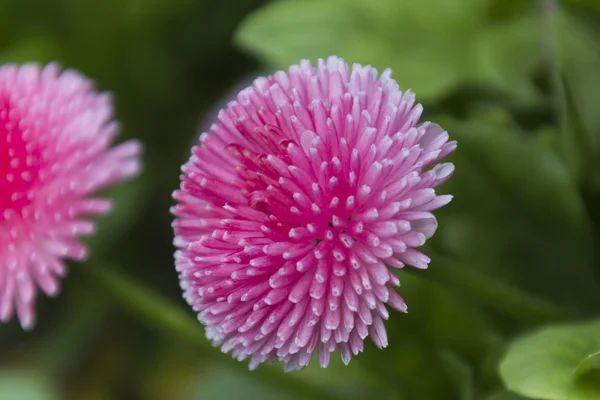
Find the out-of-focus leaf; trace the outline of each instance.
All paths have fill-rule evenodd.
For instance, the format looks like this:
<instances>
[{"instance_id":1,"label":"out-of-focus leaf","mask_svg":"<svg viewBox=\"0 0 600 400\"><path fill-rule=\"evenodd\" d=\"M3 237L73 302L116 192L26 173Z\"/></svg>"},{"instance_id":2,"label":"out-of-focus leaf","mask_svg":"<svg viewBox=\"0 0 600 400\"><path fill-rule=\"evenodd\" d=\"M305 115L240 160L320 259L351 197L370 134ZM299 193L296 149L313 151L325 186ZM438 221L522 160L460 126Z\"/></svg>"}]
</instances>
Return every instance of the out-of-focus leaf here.
<instances>
[{"instance_id":1,"label":"out-of-focus leaf","mask_svg":"<svg viewBox=\"0 0 600 400\"><path fill-rule=\"evenodd\" d=\"M577 157L581 159L584 177L594 176L599 177L597 171L600 166L598 159L600 152L600 116L597 105L600 86L600 37L594 37L594 33L588 29L584 22L567 13L561 13L556 20L559 56L565 81L566 97L566 105L572 105L572 109L567 110L569 122L569 135L576 135L574 145L578 151Z\"/></svg>"},{"instance_id":2,"label":"out-of-focus leaf","mask_svg":"<svg viewBox=\"0 0 600 400\"><path fill-rule=\"evenodd\" d=\"M532 323L536 323L569 319L577 317L579 313L529 293L507 282L484 273L478 270L477 265L470 262L458 262L440 254L429 252L433 259L432 268L426 271L418 270L410 270L414 275L436 281L468 298L478 301L481 305L495 310L501 314ZM475 335L478 341L483 340L487 335ZM497 339L495 335L489 337L493 341ZM492 264L496 267L504 265Z\"/></svg>"},{"instance_id":3,"label":"out-of-focus leaf","mask_svg":"<svg viewBox=\"0 0 600 400\"><path fill-rule=\"evenodd\" d=\"M527 335L515 341L500 364L500 374L507 388L522 395L538 399L549 400L594 400L600 398L600 366L598 359L600 352L600 321L572 325L554 326L544 328Z\"/></svg>"},{"instance_id":4,"label":"out-of-focus leaf","mask_svg":"<svg viewBox=\"0 0 600 400\"><path fill-rule=\"evenodd\" d=\"M578 375L583 375L593 370L600 370L600 345L597 351L591 354L584 359L579 365L575 373Z\"/></svg>"},{"instance_id":5,"label":"out-of-focus leaf","mask_svg":"<svg viewBox=\"0 0 600 400\"><path fill-rule=\"evenodd\" d=\"M452 351L446 349L441 352L441 359L447 370L448 375L450 376L457 389L457 393L460 400L473 400L475 395L475 385L472 367Z\"/></svg>"},{"instance_id":6,"label":"out-of-focus leaf","mask_svg":"<svg viewBox=\"0 0 600 400\"><path fill-rule=\"evenodd\" d=\"M250 395L249 399L275 398L288 399L285 393L266 382L253 381L253 373L244 371L244 368L229 368L225 365L205 360L189 350L188 344L173 338L159 348L156 355L143 367L145 371L142 391L144 398L151 400L176 399L233 399L241 396L236 395L247 391ZM321 385L345 400L361 400L371 396L380 389L377 385L378 381L372 382L373 372L364 368L358 357L348 365L343 364L340 357L336 353L327 369L319 368L317 357L300 373L295 374L297 379L309 385Z\"/></svg>"},{"instance_id":7,"label":"out-of-focus leaf","mask_svg":"<svg viewBox=\"0 0 600 400\"><path fill-rule=\"evenodd\" d=\"M241 398L248 400L288 400L292 399L279 391L260 382L249 378L247 374L242 374L238 371L233 370L221 367L211 367L207 368L203 368L197 379L196 388L191 391L190 395L183 398L183 400L227 400Z\"/></svg>"},{"instance_id":8,"label":"out-of-focus leaf","mask_svg":"<svg viewBox=\"0 0 600 400\"><path fill-rule=\"evenodd\" d=\"M381 378L381 385L373 398L390 399L396 399L401 395L400 399L413 399L417 398L430 399L437 399L446 398L447 393L453 388L445 378L445 371L441 364L439 352L439 343L427 336L414 326L402 323L402 316L391 317L386 326L389 338L393 338L388 347L382 350L376 348L369 339L365 341L365 350L356 360Z\"/></svg>"},{"instance_id":9,"label":"out-of-focus leaf","mask_svg":"<svg viewBox=\"0 0 600 400\"><path fill-rule=\"evenodd\" d=\"M485 397L485 400L526 400L530 398L523 397L509 391L504 390L500 390L500 391L495 392L490 395Z\"/></svg>"},{"instance_id":10,"label":"out-of-focus leaf","mask_svg":"<svg viewBox=\"0 0 600 400\"><path fill-rule=\"evenodd\" d=\"M499 384L498 365L505 353L507 344L502 336L490 342L488 349L485 353L480 363L476 365L476 372L478 386L480 389L477 398L483 398L487 399L487 397L497 393L494 391L490 391L491 388L496 388ZM487 393L484 395L483 391Z\"/></svg>"},{"instance_id":11,"label":"out-of-focus leaf","mask_svg":"<svg viewBox=\"0 0 600 400\"><path fill-rule=\"evenodd\" d=\"M475 40L475 55L479 69L480 79L483 83L490 82L504 93L511 94L521 104L529 103L539 98L540 94L534 86L531 77L532 73L541 62L539 17L535 16L517 16L517 17L484 27Z\"/></svg>"},{"instance_id":12,"label":"out-of-focus leaf","mask_svg":"<svg viewBox=\"0 0 600 400\"><path fill-rule=\"evenodd\" d=\"M528 213L544 224L555 218L566 220L579 226L586 217L584 205L576 186L563 162L554 154L541 146L534 140L513 130L498 127L494 118L488 118L483 115L481 123L461 125L453 129L453 137L460 142L460 150L468 153L496 184L501 185L501 189L519 202L526 208Z\"/></svg>"},{"instance_id":13,"label":"out-of-focus leaf","mask_svg":"<svg viewBox=\"0 0 600 400\"><path fill-rule=\"evenodd\" d=\"M325 386L345 400L361 400L375 393L380 393L385 390L381 385L378 374L374 371L365 367L361 361L360 355L356 356L349 365L344 365L338 353L332 354L329 366L325 369L320 367L318 361L318 356L316 355L309 365L298 376L299 379L308 383L316 384ZM392 388L388 388L387 392L396 394Z\"/></svg>"},{"instance_id":14,"label":"out-of-focus leaf","mask_svg":"<svg viewBox=\"0 0 600 400\"><path fill-rule=\"evenodd\" d=\"M448 378L448 370L442 359L441 349L450 349L460 357L476 363L489 344L489 337L495 334L486 317L480 313L478 309L442 285L411 275L402 270L398 274L402 284L398 291L408 305L408 314L403 314L390 310L390 319L385 323L390 341L389 346L383 350L376 349L367 339L364 353L358 356L357 360L362 367L381 379L379 391L375 398L390 399L399 393L406 399L422 398L427 399L448 398L447 394L453 390L453 383ZM384 360L397 360L391 363ZM426 374L428 379L422 379Z\"/></svg>"},{"instance_id":15,"label":"out-of-focus leaf","mask_svg":"<svg viewBox=\"0 0 600 400\"><path fill-rule=\"evenodd\" d=\"M273 3L250 16L242 25L238 34L238 40L242 46L257 54L276 67L283 68L304 58L313 60L333 54L341 56L351 63L356 62L373 65L379 68L392 67L400 82L409 85L423 98L429 99L454 87L462 79L468 63L461 41L457 40L450 47L447 42L448 32L441 35L439 30L469 30L476 20L473 15L479 7L470 8L464 3L464 12L457 12L462 6L455 1L443 2L436 0L420 2L377 0L367 4L355 1L325 0L312 0L300 2L285 0ZM431 13L425 10L441 8L448 12ZM452 23L460 20L461 27ZM445 19L443 24L435 17Z\"/></svg>"},{"instance_id":16,"label":"out-of-focus leaf","mask_svg":"<svg viewBox=\"0 0 600 400\"><path fill-rule=\"evenodd\" d=\"M58 398L49 383L45 381L42 377L27 371L0 371L0 398L8 400L57 400Z\"/></svg>"},{"instance_id":17,"label":"out-of-focus leaf","mask_svg":"<svg viewBox=\"0 0 600 400\"><path fill-rule=\"evenodd\" d=\"M574 100L577 106L584 124L591 134L596 135L595 143L600 142L600 114L594 104L600 91L600 44L600 38L594 36L593 32L583 23L570 14L562 13L559 22L560 53L565 76L570 89L573 93Z\"/></svg>"},{"instance_id":18,"label":"out-of-focus leaf","mask_svg":"<svg viewBox=\"0 0 600 400\"><path fill-rule=\"evenodd\" d=\"M597 303L600 290L596 278L595 266L598 256L586 210L574 181L561 160L549 149L538 142L535 138L520 131L519 127L500 112L474 114L467 122L456 123L448 120L443 125L460 144L454 157L456 173L443 189L455 196L452 204L440 213L440 230L433 242L474 268L485 271L492 276L514 284L565 307L590 310Z\"/></svg>"},{"instance_id":19,"label":"out-of-focus leaf","mask_svg":"<svg viewBox=\"0 0 600 400\"><path fill-rule=\"evenodd\" d=\"M334 54L343 57L350 63L370 64L382 69L390 66L401 84L414 89L422 102L435 100L455 89L461 84L482 82L512 94L533 96L531 85L526 83L527 77L538 58L538 46L533 47L537 36L534 24L518 21L498 25L490 24L489 8L491 1L425 0L419 2L406 0L377 0L369 2L354 0L311 0L305 1L279 0L252 14L242 25L236 37L240 45L280 69L305 58L313 60Z\"/></svg>"},{"instance_id":20,"label":"out-of-focus leaf","mask_svg":"<svg viewBox=\"0 0 600 400\"><path fill-rule=\"evenodd\" d=\"M496 20L504 20L511 17L515 15L522 14L533 11L537 5L530 2L524 2L520 0L491 0L489 11L490 15Z\"/></svg>"},{"instance_id":21,"label":"out-of-focus leaf","mask_svg":"<svg viewBox=\"0 0 600 400\"><path fill-rule=\"evenodd\" d=\"M571 4L580 6L595 10L600 12L600 2L599 2L595 0L565 0L565 3L569 3Z\"/></svg>"},{"instance_id":22,"label":"out-of-focus leaf","mask_svg":"<svg viewBox=\"0 0 600 400\"><path fill-rule=\"evenodd\" d=\"M107 268L87 268L84 273L81 269L77 271L82 273L96 288L100 288L108 294L111 299L125 306L127 310L161 330L188 342L201 352L206 359L228 361L232 367L247 371L246 365L229 359L216 348L210 345L209 341L204 336L201 326L174 303L160 295L130 279L113 269ZM253 372L252 376L272 386L279 387L292 397L311 396L318 394L320 398L330 400L339 400L338 396L332 394L312 382L300 381L291 374L284 374L281 366L270 367L263 366L257 370Z\"/></svg>"},{"instance_id":23,"label":"out-of-focus leaf","mask_svg":"<svg viewBox=\"0 0 600 400\"><path fill-rule=\"evenodd\" d=\"M427 280L424 276L408 275L405 270L398 273L403 286L398 290L407 303L409 310L407 315L392 315L389 324L397 324L403 327L410 326L420 330L425 335L438 343L451 348L461 356L476 361L488 348L490 343L497 335L488 317L473 303L445 287L443 283ZM430 269L422 275L436 272ZM435 263L432 268L437 267Z\"/></svg>"},{"instance_id":24,"label":"out-of-focus leaf","mask_svg":"<svg viewBox=\"0 0 600 400\"><path fill-rule=\"evenodd\" d=\"M337 0L308 0L300 2L287 0L273 2L252 14L243 22L237 35L237 40L241 45L277 67L283 67L296 62L301 58L313 59L335 53L343 54L358 35L353 33L353 16L345 9L338 8ZM378 41L372 44L377 47Z\"/></svg>"}]
</instances>

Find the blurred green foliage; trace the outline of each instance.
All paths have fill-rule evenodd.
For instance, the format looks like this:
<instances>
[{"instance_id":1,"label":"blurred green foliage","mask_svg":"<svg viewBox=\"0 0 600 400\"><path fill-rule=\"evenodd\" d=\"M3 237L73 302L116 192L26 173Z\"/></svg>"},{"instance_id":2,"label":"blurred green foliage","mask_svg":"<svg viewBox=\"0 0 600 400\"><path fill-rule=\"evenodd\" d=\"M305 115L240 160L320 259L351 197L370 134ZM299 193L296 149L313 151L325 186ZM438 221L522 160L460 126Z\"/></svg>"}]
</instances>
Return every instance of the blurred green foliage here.
<instances>
[{"instance_id":1,"label":"blurred green foliage","mask_svg":"<svg viewBox=\"0 0 600 400\"><path fill-rule=\"evenodd\" d=\"M64 293L56 299L39 299L39 323L34 333L24 334L15 323L0 328L0 399L34 400L51 399L281 399L294 398L447 400L600 399L600 327L597 322L572 322L600 315L600 2L596 0L299 0L214 2L206 0L0 0L0 62L55 61L93 77L100 89L114 92L124 137L138 137L145 143L145 174L136 181L113 190L115 211L99 221L98 234L89 239L93 257L88 264L71 266L72 276L64 281ZM247 84L249 76L269 73L305 58L313 60L333 54L381 69L390 67L401 88L411 88L425 107L425 117L441 124L458 143L455 177L442 188L456 199L439 214L440 229L426 249L434 257L429 271L401 271L401 292L409 306L409 315L394 315L387 324L390 346L380 351L370 344L347 368L338 359L325 371L312 363L306 370L284 376L279 365L261 367L254 373L209 346L191 312L181 301L172 259L170 193L178 184L178 170L198 132L239 85ZM121 271L143 283L119 278Z\"/></svg>"},{"instance_id":2,"label":"blurred green foliage","mask_svg":"<svg viewBox=\"0 0 600 400\"><path fill-rule=\"evenodd\" d=\"M485 85L488 89L513 97L521 102L533 101L538 94L527 77L540 62L539 37L535 33L540 23L526 2L514 2L510 5L497 5L501 10L493 13L489 2L477 0L449 1L445 0L399 1L377 0L369 2L358 0L322 0L300 1L289 0L278 2L256 13L244 22L238 36L239 42L246 48L261 55L265 60L281 68L297 61L299 54L311 59L336 54L350 61L373 65L380 68L391 67L398 79L417 93L421 101L433 101L464 85ZM510 62L516 57L519 63Z\"/></svg>"}]
</instances>

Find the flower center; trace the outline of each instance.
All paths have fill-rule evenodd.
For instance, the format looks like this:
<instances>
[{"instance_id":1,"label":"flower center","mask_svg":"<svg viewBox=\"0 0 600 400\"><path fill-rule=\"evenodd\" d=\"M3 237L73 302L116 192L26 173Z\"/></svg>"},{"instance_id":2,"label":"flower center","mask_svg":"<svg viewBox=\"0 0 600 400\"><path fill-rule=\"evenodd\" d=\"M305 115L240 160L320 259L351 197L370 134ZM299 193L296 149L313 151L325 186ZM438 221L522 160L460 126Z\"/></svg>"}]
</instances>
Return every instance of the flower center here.
<instances>
[{"instance_id":1,"label":"flower center","mask_svg":"<svg viewBox=\"0 0 600 400\"><path fill-rule=\"evenodd\" d=\"M11 107L7 98L0 95L0 222L6 221L13 213L21 215L24 208L30 204L33 198L32 187L39 179L40 162L40 152L28 138L31 132L19 126L19 118L14 115L14 109L11 113Z\"/></svg>"}]
</instances>

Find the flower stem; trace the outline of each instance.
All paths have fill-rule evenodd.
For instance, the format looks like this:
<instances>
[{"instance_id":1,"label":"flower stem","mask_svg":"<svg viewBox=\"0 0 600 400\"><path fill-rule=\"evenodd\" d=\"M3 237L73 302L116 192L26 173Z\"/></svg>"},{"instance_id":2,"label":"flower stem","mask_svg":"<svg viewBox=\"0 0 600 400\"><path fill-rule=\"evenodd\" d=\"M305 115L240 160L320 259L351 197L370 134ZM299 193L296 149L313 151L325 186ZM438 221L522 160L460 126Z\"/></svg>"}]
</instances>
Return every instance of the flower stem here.
<instances>
[{"instance_id":1,"label":"flower stem","mask_svg":"<svg viewBox=\"0 0 600 400\"><path fill-rule=\"evenodd\" d=\"M97 288L103 292L116 303L123 305L124 309L150 325L170 335L174 335L194 346L204 358L213 362L219 362L230 361L220 350L210 345L204 335L199 323L173 302L112 268L87 265L78 269L77 274L88 281L90 287ZM279 388L289 398L299 399L316 398L327 400L340 400L339 397L327 392L326 388L318 387L307 381L301 380L290 374L286 374L277 366L263 366L249 374L246 364L231 361L230 365L246 372L248 376L253 377L270 386Z\"/></svg>"}]
</instances>

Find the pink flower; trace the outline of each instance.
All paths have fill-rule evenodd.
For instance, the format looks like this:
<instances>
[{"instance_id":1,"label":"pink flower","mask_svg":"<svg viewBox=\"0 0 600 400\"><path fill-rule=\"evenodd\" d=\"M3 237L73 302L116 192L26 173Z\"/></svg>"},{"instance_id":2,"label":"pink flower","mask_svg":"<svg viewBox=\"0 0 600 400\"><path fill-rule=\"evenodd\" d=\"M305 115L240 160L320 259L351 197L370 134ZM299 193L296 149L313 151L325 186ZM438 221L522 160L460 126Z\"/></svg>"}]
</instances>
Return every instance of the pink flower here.
<instances>
[{"instance_id":1,"label":"pink flower","mask_svg":"<svg viewBox=\"0 0 600 400\"><path fill-rule=\"evenodd\" d=\"M388 345L384 322L389 316L386 305L405 313L406 304L393 288L400 283L393 270L408 265L426 269L430 259L415 249L432 236L438 224L432 211L450 202L450 195L436 195L433 188L448 179L455 168L450 163L433 165L456 149L456 142L448 142L448 134L434 123L417 124L422 111L411 92L402 93L387 69L379 78L374 68L354 65L351 71L343 60L332 56L315 68L306 60L268 78L259 78L218 114L218 123L200 137L202 145L193 148L190 160L183 166L182 185L173 195L179 204L173 208L177 267L186 301L198 312L209 339L239 360L250 358L251 369L268 360L283 360L287 371L306 367L317 348L321 367L327 367L332 352L338 349L345 364L363 349L363 341L368 335L379 348Z\"/></svg>"},{"instance_id":2,"label":"pink flower","mask_svg":"<svg viewBox=\"0 0 600 400\"><path fill-rule=\"evenodd\" d=\"M92 233L94 225L85 217L105 213L110 209L110 200L87 197L94 191L136 174L140 168L138 157L141 146L135 140L110 149L110 143L117 133L117 126L111 119L112 110L110 96L95 93L92 83L74 71L61 71L57 65L51 64L43 68L33 63L21 66L7 65L0 68L0 321L9 321L15 310L24 329L31 329L35 321L35 301L38 287L49 296L57 295L59 288L58 278L65 274L64 259L82 260L86 254L86 248L75 239L79 236Z\"/></svg>"}]
</instances>

